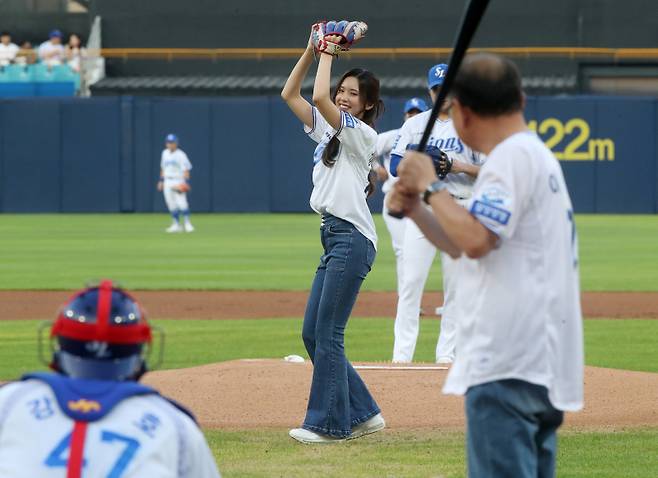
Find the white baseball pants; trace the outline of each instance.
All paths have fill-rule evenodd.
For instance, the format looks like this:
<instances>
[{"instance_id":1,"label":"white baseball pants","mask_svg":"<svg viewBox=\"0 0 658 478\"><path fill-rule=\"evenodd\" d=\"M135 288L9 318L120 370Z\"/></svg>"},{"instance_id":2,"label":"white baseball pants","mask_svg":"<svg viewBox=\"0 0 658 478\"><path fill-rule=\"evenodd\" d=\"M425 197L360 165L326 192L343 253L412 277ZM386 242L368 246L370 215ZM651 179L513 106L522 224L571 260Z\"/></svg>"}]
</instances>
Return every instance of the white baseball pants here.
<instances>
[{"instance_id":1,"label":"white baseball pants","mask_svg":"<svg viewBox=\"0 0 658 478\"><path fill-rule=\"evenodd\" d=\"M163 192L166 204L170 212L181 211L187 211L189 208L186 193L181 193L172 187L168 186L164 186Z\"/></svg>"},{"instance_id":2,"label":"white baseball pants","mask_svg":"<svg viewBox=\"0 0 658 478\"><path fill-rule=\"evenodd\" d=\"M460 313L458 301L456 299L460 264L459 263L460 259L453 259L448 254L441 252L444 300L443 301L443 310L441 320L440 333L436 349L436 362L442 361L453 362L455 357L455 346L457 323Z\"/></svg>"},{"instance_id":3,"label":"white baseball pants","mask_svg":"<svg viewBox=\"0 0 658 478\"><path fill-rule=\"evenodd\" d=\"M412 220L407 220L404 236L402 274L403 278L402 283L398 290L399 295L394 330L395 341L394 339L393 362L412 362L419 330L419 319L422 296L425 284L432 264L436 254L436 249L424 236L416 224Z\"/></svg>"},{"instance_id":4,"label":"white baseball pants","mask_svg":"<svg viewBox=\"0 0 658 478\"><path fill-rule=\"evenodd\" d=\"M403 264L404 260L403 249L406 225L410 220L407 218L398 219L393 217L388 214L388 209L386 206L386 202L388 198L388 192L384 198L384 204L382 213L384 221L390 234L392 245L396 260L396 266L397 288L398 294L402 287L403 275Z\"/></svg>"}]
</instances>

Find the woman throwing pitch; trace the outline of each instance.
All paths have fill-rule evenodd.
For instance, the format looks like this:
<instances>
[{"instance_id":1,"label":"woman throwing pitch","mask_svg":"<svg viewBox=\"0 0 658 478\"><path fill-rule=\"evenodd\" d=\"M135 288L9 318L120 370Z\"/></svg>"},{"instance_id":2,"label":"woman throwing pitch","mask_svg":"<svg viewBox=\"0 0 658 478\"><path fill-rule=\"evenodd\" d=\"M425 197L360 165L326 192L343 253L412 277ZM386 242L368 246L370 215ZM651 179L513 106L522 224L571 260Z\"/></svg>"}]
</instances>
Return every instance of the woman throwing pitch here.
<instances>
[{"instance_id":1,"label":"woman throwing pitch","mask_svg":"<svg viewBox=\"0 0 658 478\"><path fill-rule=\"evenodd\" d=\"M332 96L330 92L330 76L334 56L321 50L313 93L313 107L301 95L301 85L314 59L314 42L310 40L306 49L289 76L281 95L294 114L303 122L305 132L318 144L314 152L313 191L310 200L311 207L322 216L320 232L323 250L306 307L302 335L305 346L314 366L313 375L307 411L302 427L290 430L290 437L305 443L323 443L355 438L381 430L385 425L378 406L362 380L347 359L344 350L344 332L359 290L375 259L377 238L374 222L365 199L373 187L369 179L372 158L375 153L377 135L372 124L384 107L379 97L379 81L370 71L353 69L343 74Z\"/></svg>"}]
</instances>

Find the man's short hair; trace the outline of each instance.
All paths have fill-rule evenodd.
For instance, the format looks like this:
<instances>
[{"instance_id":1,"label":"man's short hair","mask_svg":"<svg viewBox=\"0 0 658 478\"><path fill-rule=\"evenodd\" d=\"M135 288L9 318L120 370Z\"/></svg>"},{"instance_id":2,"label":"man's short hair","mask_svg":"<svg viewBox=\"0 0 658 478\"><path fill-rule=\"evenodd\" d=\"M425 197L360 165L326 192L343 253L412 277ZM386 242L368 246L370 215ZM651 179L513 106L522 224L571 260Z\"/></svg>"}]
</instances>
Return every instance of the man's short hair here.
<instances>
[{"instance_id":1,"label":"man's short hair","mask_svg":"<svg viewBox=\"0 0 658 478\"><path fill-rule=\"evenodd\" d=\"M519 70L513 62L506 58L497 55L487 54L475 54L467 57L456 75L452 93L456 97L460 104L467 107L480 116L500 116L523 110L523 95Z\"/></svg>"},{"instance_id":2,"label":"man's short hair","mask_svg":"<svg viewBox=\"0 0 658 478\"><path fill-rule=\"evenodd\" d=\"M0 33L0 37L9 36L11 37L11 34L7 31L3 31Z\"/></svg>"}]
</instances>

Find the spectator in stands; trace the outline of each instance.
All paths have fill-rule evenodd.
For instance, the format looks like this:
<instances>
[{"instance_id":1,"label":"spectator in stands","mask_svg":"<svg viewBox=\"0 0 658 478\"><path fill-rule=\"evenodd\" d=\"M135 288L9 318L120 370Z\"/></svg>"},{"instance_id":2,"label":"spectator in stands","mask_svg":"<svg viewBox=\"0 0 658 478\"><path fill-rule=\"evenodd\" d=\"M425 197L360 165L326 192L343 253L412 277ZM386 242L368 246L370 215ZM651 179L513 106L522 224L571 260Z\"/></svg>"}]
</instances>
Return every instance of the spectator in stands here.
<instances>
[{"instance_id":1,"label":"spectator in stands","mask_svg":"<svg viewBox=\"0 0 658 478\"><path fill-rule=\"evenodd\" d=\"M62 33L58 30L50 31L49 40L41 44L38 50L38 55L40 60L50 67L51 66L61 64L65 58L65 52L64 47L62 44Z\"/></svg>"},{"instance_id":2,"label":"spectator in stands","mask_svg":"<svg viewBox=\"0 0 658 478\"><path fill-rule=\"evenodd\" d=\"M15 44L11 42L11 36L9 32L2 32L0 35L0 67L3 67L14 61L15 58L20 48Z\"/></svg>"},{"instance_id":3,"label":"spectator in stands","mask_svg":"<svg viewBox=\"0 0 658 478\"><path fill-rule=\"evenodd\" d=\"M36 61L37 55L31 42L27 41L22 43L20 48L14 60L15 63L23 65L30 64L34 64Z\"/></svg>"},{"instance_id":4,"label":"spectator in stands","mask_svg":"<svg viewBox=\"0 0 658 478\"><path fill-rule=\"evenodd\" d=\"M69 40L65 48L65 53L68 65L76 72L80 72L81 62L82 57L86 56L86 49L82 45L82 39L76 34L74 33L70 35Z\"/></svg>"}]
</instances>

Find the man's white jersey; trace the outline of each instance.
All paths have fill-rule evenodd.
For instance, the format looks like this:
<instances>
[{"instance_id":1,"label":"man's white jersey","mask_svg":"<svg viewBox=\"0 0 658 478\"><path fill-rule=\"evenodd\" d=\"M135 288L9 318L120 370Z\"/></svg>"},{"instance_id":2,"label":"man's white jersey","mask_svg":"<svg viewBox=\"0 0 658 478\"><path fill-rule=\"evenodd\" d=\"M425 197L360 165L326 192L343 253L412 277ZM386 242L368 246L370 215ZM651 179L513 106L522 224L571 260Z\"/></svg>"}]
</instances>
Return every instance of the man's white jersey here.
<instances>
[{"instance_id":1,"label":"man's white jersey","mask_svg":"<svg viewBox=\"0 0 658 478\"><path fill-rule=\"evenodd\" d=\"M558 409L572 411L580 409L583 403L583 375L584 369L582 321L580 302L577 239L572 205L560 165L551 152L533 132L521 132L511 136L496 146L480 171L469 206L472 215L500 238L498 246L479 260L463 259L458 294L459 303L465 304L458 325L455 361L445 382L444 393L464 394L470 386L503 379L517 379L547 387L551 403Z\"/></svg>"},{"instance_id":2,"label":"man's white jersey","mask_svg":"<svg viewBox=\"0 0 658 478\"><path fill-rule=\"evenodd\" d=\"M367 203L368 177L375 154L377 134L374 129L345 111L341 112L341 124L338 131L334 130L315 107L313 107L313 128L304 127L305 132L318 144L314 153L313 184L314 186L310 200L310 206L321 215L327 213L351 223L367 238L377 247L377 237L374 222ZM337 136L340 146L333 167L326 167L322 161L322 154L333 136Z\"/></svg>"},{"instance_id":3,"label":"man's white jersey","mask_svg":"<svg viewBox=\"0 0 658 478\"><path fill-rule=\"evenodd\" d=\"M388 179L382 184L382 192L385 194L392 189L393 185L397 182L398 178L390 173L390 168L391 154L392 150L399 133L399 129L379 133L377 138L376 151L376 156L381 158L383 166L389 174Z\"/></svg>"},{"instance_id":4,"label":"man's white jersey","mask_svg":"<svg viewBox=\"0 0 658 478\"><path fill-rule=\"evenodd\" d=\"M15 58L20 49L16 44L12 43L6 44L0 43L0 65L6 65Z\"/></svg>"},{"instance_id":5,"label":"man's white jersey","mask_svg":"<svg viewBox=\"0 0 658 478\"><path fill-rule=\"evenodd\" d=\"M88 423L84 444L82 477L87 478L169 478L218 478L219 474L214 460L201 432L193 420L159 395L152 394L126 398L101 419ZM63 413L50 386L34 379L8 384L0 388L0 478L63 478L67 476L67 467L74 421ZM97 402L80 400L71 406L95 408ZM107 382L110 389L113 383Z\"/></svg>"},{"instance_id":6,"label":"man's white jersey","mask_svg":"<svg viewBox=\"0 0 658 478\"><path fill-rule=\"evenodd\" d=\"M172 152L168 149L165 148L162 153L161 158L161 169L163 173L165 187L175 186L185 181L185 172L192 169L192 165L184 151L177 149Z\"/></svg>"},{"instance_id":7,"label":"man's white jersey","mask_svg":"<svg viewBox=\"0 0 658 478\"><path fill-rule=\"evenodd\" d=\"M437 147L446 153L452 160L479 166L484 162L484 156L474 152L463 143L455 131L452 120L445 120L437 119L433 127L427 145ZM431 111L429 110L414 116L406 121L400 130L391 154L402 158L408 145L419 145ZM465 173L449 173L444 180L447 185L448 192L458 198L471 198L472 190L475 179Z\"/></svg>"}]
</instances>

